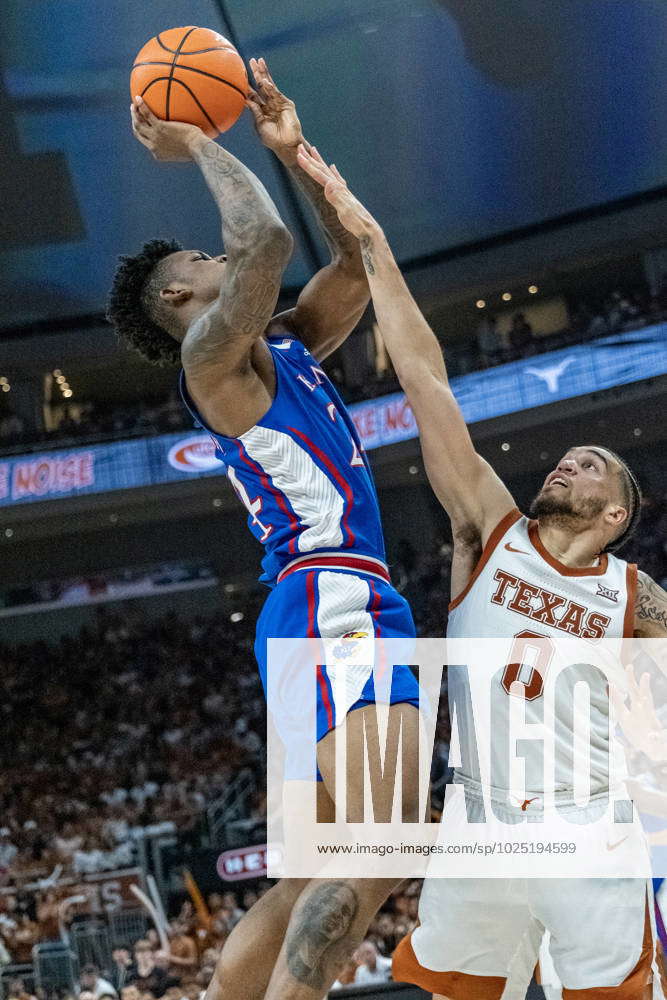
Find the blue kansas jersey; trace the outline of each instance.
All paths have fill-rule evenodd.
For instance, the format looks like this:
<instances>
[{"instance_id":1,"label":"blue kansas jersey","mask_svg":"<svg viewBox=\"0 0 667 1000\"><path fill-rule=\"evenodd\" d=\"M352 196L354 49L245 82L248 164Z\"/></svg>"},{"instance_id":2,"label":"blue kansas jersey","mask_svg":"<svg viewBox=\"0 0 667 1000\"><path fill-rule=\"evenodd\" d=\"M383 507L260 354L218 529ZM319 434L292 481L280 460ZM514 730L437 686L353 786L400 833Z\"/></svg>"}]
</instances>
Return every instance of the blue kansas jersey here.
<instances>
[{"instance_id":1,"label":"blue kansas jersey","mask_svg":"<svg viewBox=\"0 0 667 1000\"><path fill-rule=\"evenodd\" d=\"M270 409L255 426L237 438L229 438L209 428L188 393L184 371L180 375L180 392L193 418L210 433L233 488L249 512L249 527L265 548L262 580L273 585L282 570L302 557L326 553L359 557L384 562L385 556L378 501L368 462L352 419L325 373L300 341L287 337L267 339L276 371L276 394Z\"/></svg>"}]
</instances>

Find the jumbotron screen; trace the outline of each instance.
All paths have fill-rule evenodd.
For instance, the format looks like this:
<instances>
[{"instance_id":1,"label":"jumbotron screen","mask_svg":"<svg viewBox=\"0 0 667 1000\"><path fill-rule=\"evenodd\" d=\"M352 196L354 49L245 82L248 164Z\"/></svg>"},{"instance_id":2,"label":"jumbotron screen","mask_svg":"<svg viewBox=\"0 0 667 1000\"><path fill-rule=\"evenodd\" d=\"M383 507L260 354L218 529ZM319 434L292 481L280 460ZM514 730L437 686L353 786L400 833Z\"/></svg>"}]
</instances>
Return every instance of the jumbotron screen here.
<instances>
[{"instance_id":1,"label":"jumbotron screen","mask_svg":"<svg viewBox=\"0 0 667 1000\"><path fill-rule=\"evenodd\" d=\"M667 6L634 0L475 0L388 0L381 4L298 0L288 5L259 1L225 4L246 57L264 55L280 87L295 100L307 137L343 170L351 185L378 216L401 260L465 244L667 184L667 67L663 53ZM0 323L10 324L41 317L101 310L117 254L155 235L177 236L189 247L221 252L217 212L196 169L184 165L157 165L133 139L129 127L129 67L143 42L165 28L185 23L183 4L174 0L148 5L115 0L96 5L84 0L20 0L2 9L3 65L0 111L3 119L3 220L0 232ZM258 143L247 112L222 141L265 181L292 230L297 226L269 153ZM215 1L188 0L186 21L228 33ZM313 264L298 250L286 274L286 284L299 285L309 277ZM43 187L50 191L48 213L40 202Z\"/></svg>"}]
</instances>

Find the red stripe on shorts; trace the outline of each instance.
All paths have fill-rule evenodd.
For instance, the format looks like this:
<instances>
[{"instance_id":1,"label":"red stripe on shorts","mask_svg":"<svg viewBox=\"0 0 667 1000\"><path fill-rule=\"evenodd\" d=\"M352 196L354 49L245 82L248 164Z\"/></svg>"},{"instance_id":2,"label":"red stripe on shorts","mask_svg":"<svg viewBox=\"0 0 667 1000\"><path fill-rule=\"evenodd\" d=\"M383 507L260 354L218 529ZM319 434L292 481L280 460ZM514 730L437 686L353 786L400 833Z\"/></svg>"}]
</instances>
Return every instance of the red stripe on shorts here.
<instances>
[{"instance_id":1,"label":"red stripe on shorts","mask_svg":"<svg viewBox=\"0 0 667 1000\"><path fill-rule=\"evenodd\" d=\"M315 638L317 634L315 618L315 579L316 573L313 571L309 571L306 577L306 587L308 614L308 619L307 634L308 638ZM327 715L328 728L332 729L334 725L333 716L333 709L329 695L326 680L321 665L317 665L317 678L321 696Z\"/></svg>"}]
</instances>

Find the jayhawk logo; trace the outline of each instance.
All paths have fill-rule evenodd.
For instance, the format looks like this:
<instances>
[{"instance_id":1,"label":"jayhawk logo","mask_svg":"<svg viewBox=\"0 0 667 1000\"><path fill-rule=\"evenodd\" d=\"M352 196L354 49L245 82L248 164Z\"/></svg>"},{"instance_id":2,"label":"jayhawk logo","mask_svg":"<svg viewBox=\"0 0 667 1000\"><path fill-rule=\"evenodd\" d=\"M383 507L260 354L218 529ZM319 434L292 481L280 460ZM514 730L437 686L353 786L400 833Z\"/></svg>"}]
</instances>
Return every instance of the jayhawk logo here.
<instances>
[{"instance_id":1,"label":"jayhawk logo","mask_svg":"<svg viewBox=\"0 0 667 1000\"><path fill-rule=\"evenodd\" d=\"M369 633L362 631L353 631L347 633L342 636L338 644L333 649L334 657L341 659L345 659L349 657L355 652L358 641L369 638Z\"/></svg>"}]
</instances>

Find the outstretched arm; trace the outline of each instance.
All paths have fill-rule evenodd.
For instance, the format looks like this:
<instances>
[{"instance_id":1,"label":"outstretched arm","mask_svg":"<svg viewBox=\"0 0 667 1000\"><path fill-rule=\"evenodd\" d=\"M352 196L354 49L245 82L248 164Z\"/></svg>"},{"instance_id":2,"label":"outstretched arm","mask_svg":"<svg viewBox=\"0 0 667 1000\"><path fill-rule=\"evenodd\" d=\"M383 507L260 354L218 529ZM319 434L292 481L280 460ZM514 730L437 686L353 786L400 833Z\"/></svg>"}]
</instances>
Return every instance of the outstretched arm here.
<instances>
[{"instance_id":1,"label":"outstretched arm","mask_svg":"<svg viewBox=\"0 0 667 1000\"><path fill-rule=\"evenodd\" d=\"M476 452L460 409L449 385L442 349L409 291L380 226L351 193L335 167L329 168L318 155L302 146L299 153L299 165L323 187L325 197L336 209L341 222L359 241L379 328L398 377L412 407L418 424L427 474L435 492L451 519L454 532L460 534L474 530L483 543L496 525L515 505L511 495L492 469Z\"/></svg>"},{"instance_id":2,"label":"outstretched arm","mask_svg":"<svg viewBox=\"0 0 667 1000\"><path fill-rule=\"evenodd\" d=\"M634 635L645 638L667 638L667 592L643 571L638 571L637 592L635 603Z\"/></svg>"},{"instance_id":3,"label":"outstretched arm","mask_svg":"<svg viewBox=\"0 0 667 1000\"><path fill-rule=\"evenodd\" d=\"M227 256L225 281L217 301L188 331L182 346L182 355L188 378L223 359L226 369L233 362L244 364L248 360L251 345L264 331L276 305L282 276L292 250L292 239L263 185L240 161L214 142L205 138L193 143L193 155L221 212L223 240Z\"/></svg>"},{"instance_id":4,"label":"outstretched arm","mask_svg":"<svg viewBox=\"0 0 667 1000\"><path fill-rule=\"evenodd\" d=\"M296 307L275 317L276 328L290 328L320 360L336 349L356 326L369 302L370 294L357 239L342 225L334 208L327 200L320 184L298 167L297 160L298 145L305 142L294 103L277 88L264 59L250 61L257 87L257 91L250 91L247 104L252 113L260 140L281 160L313 209L331 255L331 261L314 276L301 292Z\"/></svg>"},{"instance_id":5,"label":"outstretched arm","mask_svg":"<svg viewBox=\"0 0 667 1000\"><path fill-rule=\"evenodd\" d=\"M207 415L214 413L226 424L228 417L225 412L232 394L222 389L229 379L243 379L243 392L237 395L234 414L242 425L255 422L270 402L266 389L251 365L251 350L266 328L276 305L282 275L292 250L292 239L267 191L255 175L229 152L205 136L199 128L181 123L160 121L140 98L136 98L132 108L133 132L158 160L195 160L220 211L223 240L227 256L224 278L217 300L191 324L182 343L181 356L190 390L198 401L206 401ZM239 406L247 409L247 414L239 414Z\"/></svg>"}]
</instances>

